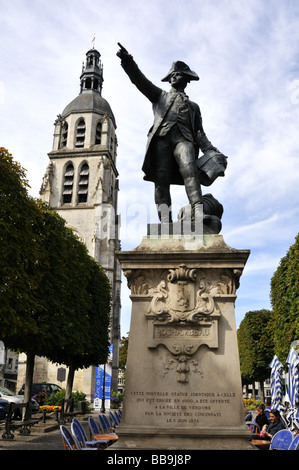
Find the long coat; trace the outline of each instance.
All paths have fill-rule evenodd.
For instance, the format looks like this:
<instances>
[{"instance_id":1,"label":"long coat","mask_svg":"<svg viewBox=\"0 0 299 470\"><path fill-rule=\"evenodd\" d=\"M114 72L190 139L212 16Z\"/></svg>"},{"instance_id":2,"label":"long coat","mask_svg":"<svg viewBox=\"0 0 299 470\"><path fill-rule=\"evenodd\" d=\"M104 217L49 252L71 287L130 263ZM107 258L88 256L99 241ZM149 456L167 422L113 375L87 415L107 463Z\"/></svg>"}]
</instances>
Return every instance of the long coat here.
<instances>
[{"instance_id":1,"label":"long coat","mask_svg":"<svg viewBox=\"0 0 299 470\"><path fill-rule=\"evenodd\" d=\"M163 90L155 85L149 80L144 75L140 70L132 57L131 60L122 62L122 66L125 71L134 85L151 101L154 115L154 122L148 133L147 145L142 169L145 174L144 179L150 181L155 181L155 171L153 161L153 148L152 144L154 136L163 124L166 115L175 98L175 94ZM189 111L194 139L195 152L197 157L200 148L204 152L214 148L204 132L202 124L202 119L199 106L193 102L188 100ZM178 184L183 185L184 183L175 159L173 159L173 168L171 184Z\"/></svg>"}]
</instances>

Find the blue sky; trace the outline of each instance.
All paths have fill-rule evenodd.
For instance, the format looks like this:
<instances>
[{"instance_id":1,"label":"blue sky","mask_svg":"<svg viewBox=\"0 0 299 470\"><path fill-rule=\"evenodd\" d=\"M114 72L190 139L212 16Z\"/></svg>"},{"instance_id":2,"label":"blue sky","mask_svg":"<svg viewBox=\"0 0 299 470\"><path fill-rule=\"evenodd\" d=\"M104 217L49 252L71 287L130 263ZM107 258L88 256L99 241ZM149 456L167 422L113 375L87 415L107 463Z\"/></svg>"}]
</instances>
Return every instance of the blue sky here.
<instances>
[{"instance_id":1,"label":"blue sky","mask_svg":"<svg viewBox=\"0 0 299 470\"><path fill-rule=\"evenodd\" d=\"M147 133L152 121L151 105L133 86L121 68L116 54L119 41L131 52L145 75L162 88L167 89L169 85L161 82L174 60L184 60L200 77L200 82L190 82L186 93L200 105L206 135L228 158L226 177L217 180L206 192L211 192L224 206L222 234L226 243L235 248L252 250L242 278L236 303L236 321L238 326L247 311L271 307L269 298L271 277L298 233L299 195L299 4L298 0L177 0L171 2L164 0L139 1L135 0L50 0L0 0L1 21L0 80L0 145L6 147L27 170L32 195L37 197L48 162L47 152L51 152L55 117L79 94L79 79L82 63L95 35L95 47L101 52L104 69L103 97L110 103L117 122L119 178L120 182L119 207L123 221L129 221L121 231L122 250L134 248L145 234L145 225L134 226L142 207L153 205L153 188L151 183L144 182L141 169ZM130 307L129 293L125 281L122 286L122 336L129 331ZM173 202L178 208L188 203L183 187L172 187Z\"/></svg>"}]
</instances>

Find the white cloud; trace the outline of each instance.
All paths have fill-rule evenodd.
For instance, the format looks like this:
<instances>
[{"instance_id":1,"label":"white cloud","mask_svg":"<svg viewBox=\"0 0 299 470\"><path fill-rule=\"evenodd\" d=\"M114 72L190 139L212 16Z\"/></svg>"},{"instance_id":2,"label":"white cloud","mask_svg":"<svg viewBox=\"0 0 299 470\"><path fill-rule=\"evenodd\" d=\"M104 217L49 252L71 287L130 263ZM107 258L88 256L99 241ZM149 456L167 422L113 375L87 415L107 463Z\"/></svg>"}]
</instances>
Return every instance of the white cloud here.
<instances>
[{"instance_id":1,"label":"white cloud","mask_svg":"<svg viewBox=\"0 0 299 470\"><path fill-rule=\"evenodd\" d=\"M37 196L48 161L47 154L52 148L53 123L56 117L79 92L79 79L82 62L95 34L95 47L101 52L104 69L103 97L109 101L116 118L118 142L118 168L120 176L120 201L129 208L137 202L146 205L153 202L153 185L143 181L141 168L148 129L152 122L151 104L137 91L121 68L116 52L120 41L132 53L143 71L155 84L167 89L161 78L166 74L174 60L183 60L200 75L200 82L190 83L186 93L201 106L205 130L210 140L229 157L226 176L204 191L213 193L224 206L223 237L230 246L252 250L239 292L242 302L241 315L255 305L269 303L269 275L278 259L284 255L298 231L298 193L299 167L298 163L299 85L299 3L293 0L287 2L251 0L191 0L187 2L159 0L145 2L116 0L112 2L85 0L46 1L40 0L14 0L10 2L0 0L1 11L0 54L2 69L0 88L0 145L5 146L26 169L33 196ZM183 188L172 187L174 203L185 205L187 201ZM255 277L256 284L265 288L253 292L247 279ZM125 288L123 294L124 316L128 307ZM122 241L122 247L132 246L132 238Z\"/></svg>"}]
</instances>

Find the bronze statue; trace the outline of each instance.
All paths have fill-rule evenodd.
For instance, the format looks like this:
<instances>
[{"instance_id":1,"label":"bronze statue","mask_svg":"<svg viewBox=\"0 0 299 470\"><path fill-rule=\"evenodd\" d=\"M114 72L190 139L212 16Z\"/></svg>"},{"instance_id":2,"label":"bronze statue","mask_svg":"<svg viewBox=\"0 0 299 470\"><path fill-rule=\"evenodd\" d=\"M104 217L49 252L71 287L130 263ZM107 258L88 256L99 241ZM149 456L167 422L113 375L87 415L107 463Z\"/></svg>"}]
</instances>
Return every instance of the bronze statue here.
<instances>
[{"instance_id":1,"label":"bronze statue","mask_svg":"<svg viewBox=\"0 0 299 470\"><path fill-rule=\"evenodd\" d=\"M155 183L155 201L161 222L172 222L171 207L170 184L184 185L188 199L192 209L192 218L196 220L202 216L202 203L205 216L216 216L221 218L222 212L218 202L210 195L202 196L201 185L210 185L217 176L223 176L226 165L226 158L208 139L203 129L201 113L198 105L190 100L184 91L188 83L192 80L199 80L198 75L188 67L188 65L181 61L174 62L169 72L161 81L170 83L171 89L167 92L158 87L145 77L138 67L132 56L119 42L120 49L116 54L121 60L121 65L134 85L151 101L153 107L154 119L153 127L149 130L145 156L142 168L145 174L144 179ZM166 215L160 208L165 206L169 208ZM211 206L215 206L216 210L217 214L211 213ZM203 157L198 158L200 149L204 153Z\"/></svg>"}]
</instances>

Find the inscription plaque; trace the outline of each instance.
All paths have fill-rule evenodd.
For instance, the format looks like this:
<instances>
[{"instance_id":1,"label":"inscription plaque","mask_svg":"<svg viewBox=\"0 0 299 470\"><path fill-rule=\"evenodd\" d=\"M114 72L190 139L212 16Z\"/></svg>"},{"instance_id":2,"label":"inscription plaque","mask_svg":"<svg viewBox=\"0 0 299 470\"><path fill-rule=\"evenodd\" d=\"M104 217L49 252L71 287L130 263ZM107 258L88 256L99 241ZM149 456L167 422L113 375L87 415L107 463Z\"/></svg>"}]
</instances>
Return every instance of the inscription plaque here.
<instances>
[{"instance_id":1,"label":"inscription plaque","mask_svg":"<svg viewBox=\"0 0 299 470\"><path fill-rule=\"evenodd\" d=\"M144 416L158 416L160 421L161 425L178 424L188 426L194 424L202 424L203 420L214 421L217 426L217 419L220 420L227 412L227 408L236 405L236 394L233 392L208 392L204 391L188 392L168 391L131 391L131 399L137 409L140 408L141 412Z\"/></svg>"}]
</instances>

